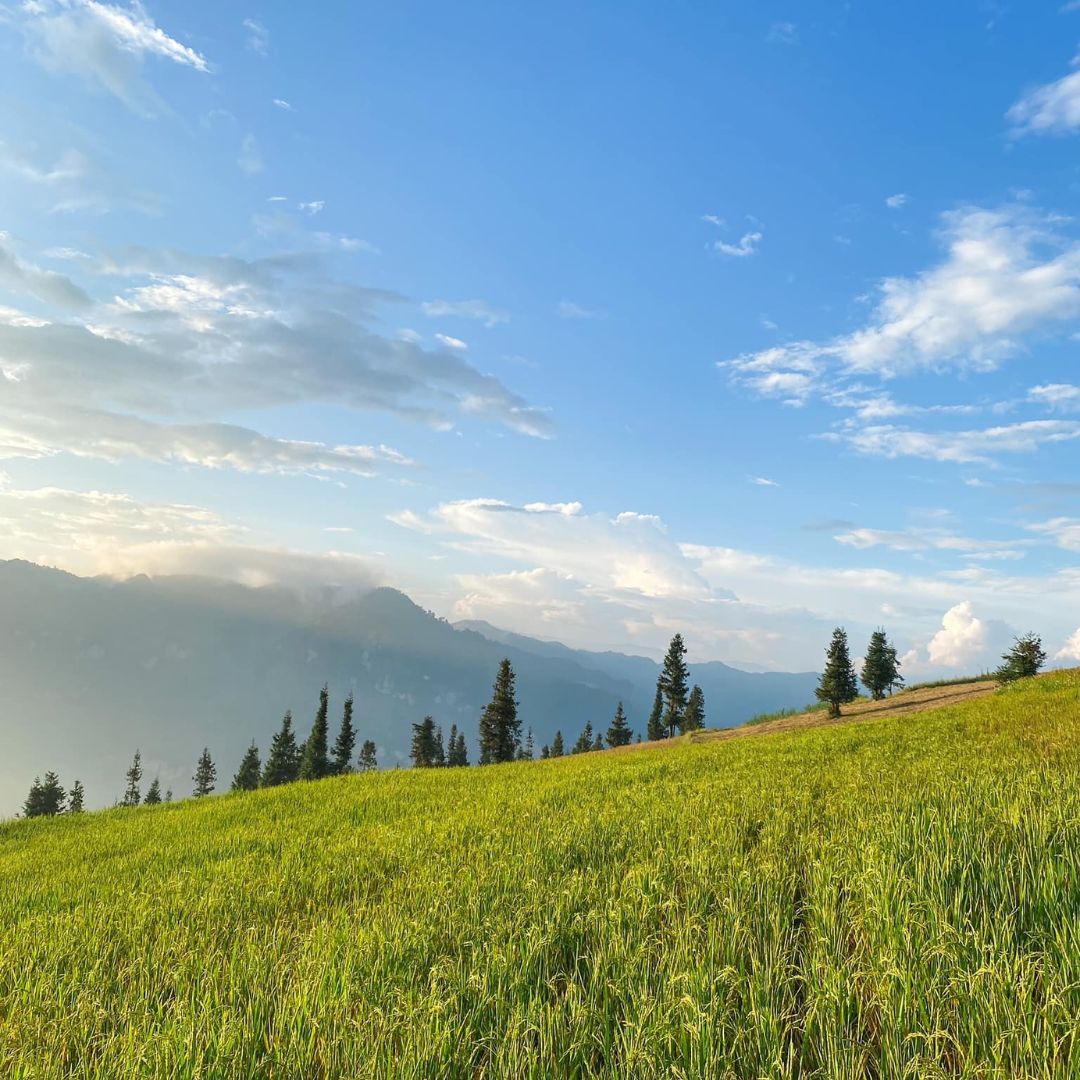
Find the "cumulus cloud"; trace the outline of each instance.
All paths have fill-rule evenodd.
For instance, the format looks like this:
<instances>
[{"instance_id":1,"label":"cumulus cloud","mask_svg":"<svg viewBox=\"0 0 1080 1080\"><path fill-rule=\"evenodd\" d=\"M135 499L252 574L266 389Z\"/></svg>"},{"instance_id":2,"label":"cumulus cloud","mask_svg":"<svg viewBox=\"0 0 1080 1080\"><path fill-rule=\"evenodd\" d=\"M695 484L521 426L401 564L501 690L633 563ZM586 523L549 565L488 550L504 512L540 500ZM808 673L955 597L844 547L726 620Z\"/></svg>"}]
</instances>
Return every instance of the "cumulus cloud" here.
<instances>
[{"instance_id":1,"label":"cumulus cloud","mask_svg":"<svg viewBox=\"0 0 1080 1080\"><path fill-rule=\"evenodd\" d=\"M892 209L899 209L906 205L909 200L909 196L904 193L897 193L886 197L885 202L886 207Z\"/></svg>"},{"instance_id":2,"label":"cumulus cloud","mask_svg":"<svg viewBox=\"0 0 1080 1080\"><path fill-rule=\"evenodd\" d=\"M454 317L478 321L488 328L511 321L509 313L493 306L483 300L478 299L458 301L450 301L441 299L421 303L421 310L429 317Z\"/></svg>"},{"instance_id":3,"label":"cumulus cloud","mask_svg":"<svg viewBox=\"0 0 1080 1080\"><path fill-rule=\"evenodd\" d=\"M760 231L752 231L743 234L738 242L734 244L719 240L714 241L712 245L713 250L728 257L742 258L750 256L756 253L763 236Z\"/></svg>"},{"instance_id":4,"label":"cumulus cloud","mask_svg":"<svg viewBox=\"0 0 1080 1080\"><path fill-rule=\"evenodd\" d=\"M930 663L953 668L972 663L985 651L987 639L986 626L974 613L971 601L964 601L950 608L943 616L941 628L931 639L927 647Z\"/></svg>"},{"instance_id":5,"label":"cumulus cloud","mask_svg":"<svg viewBox=\"0 0 1080 1080\"><path fill-rule=\"evenodd\" d=\"M944 215L941 235L946 255L939 264L912 277L889 277L882 282L872 318L860 329L827 342L799 341L721 362L737 382L761 394L803 400L814 391L835 391L850 375L874 375L885 379L921 370L990 370L1020 350L1026 335L1056 329L1080 314L1080 244L1056 232L1054 221L1018 204L995 210L970 207Z\"/></svg>"},{"instance_id":6,"label":"cumulus cloud","mask_svg":"<svg viewBox=\"0 0 1080 1080\"><path fill-rule=\"evenodd\" d=\"M1054 81L1035 87L1023 95L1009 110L1006 115L1015 136L1058 134L1068 134L1080 128L1080 71L1074 71ZM1074 70L1080 61L1079 56L1073 59Z\"/></svg>"},{"instance_id":7,"label":"cumulus cloud","mask_svg":"<svg viewBox=\"0 0 1080 1080\"><path fill-rule=\"evenodd\" d=\"M154 22L137 1L127 8L94 0L34 0L21 6L22 24L33 54L44 67L52 72L76 75L89 85L112 94L138 114L149 117L163 110L161 99L141 74L146 58L162 59L204 73L210 70L208 61L202 54L171 37Z\"/></svg>"},{"instance_id":8,"label":"cumulus cloud","mask_svg":"<svg viewBox=\"0 0 1080 1080\"><path fill-rule=\"evenodd\" d=\"M1053 659L1063 661L1074 661L1080 663L1080 629L1077 629L1069 638L1061 649L1055 655Z\"/></svg>"}]
</instances>

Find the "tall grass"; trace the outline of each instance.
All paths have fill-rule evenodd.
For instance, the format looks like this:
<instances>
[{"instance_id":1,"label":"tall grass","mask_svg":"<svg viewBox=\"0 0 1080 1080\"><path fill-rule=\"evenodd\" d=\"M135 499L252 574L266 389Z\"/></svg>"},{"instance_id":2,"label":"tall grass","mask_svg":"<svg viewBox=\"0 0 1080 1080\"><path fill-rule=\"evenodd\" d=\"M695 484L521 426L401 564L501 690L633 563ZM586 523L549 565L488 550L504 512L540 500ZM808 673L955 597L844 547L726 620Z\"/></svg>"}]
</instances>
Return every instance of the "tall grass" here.
<instances>
[{"instance_id":1,"label":"tall grass","mask_svg":"<svg viewBox=\"0 0 1080 1080\"><path fill-rule=\"evenodd\" d=\"M154 808L14 823L0 827L0 1075L6 1078L445 1077L1071 1077L1080 1075L1080 674L1058 673L946 711L780 735L478 769L383 773Z\"/></svg>"}]
</instances>

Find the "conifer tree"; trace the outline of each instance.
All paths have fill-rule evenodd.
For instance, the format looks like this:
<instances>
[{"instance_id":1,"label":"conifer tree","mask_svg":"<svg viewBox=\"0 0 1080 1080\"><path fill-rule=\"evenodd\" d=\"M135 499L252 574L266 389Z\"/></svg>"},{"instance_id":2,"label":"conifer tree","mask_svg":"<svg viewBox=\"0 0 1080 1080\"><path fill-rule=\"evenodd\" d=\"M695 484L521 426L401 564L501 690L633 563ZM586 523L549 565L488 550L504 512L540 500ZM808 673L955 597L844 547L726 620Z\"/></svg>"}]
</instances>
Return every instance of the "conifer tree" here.
<instances>
[{"instance_id":1,"label":"conifer tree","mask_svg":"<svg viewBox=\"0 0 1080 1080\"><path fill-rule=\"evenodd\" d=\"M165 791L164 802L167 803L171 803L173 800L173 793L170 787Z\"/></svg>"},{"instance_id":2,"label":"conifer tree","mask_svg":"<svg viewBox=\"0 0 1080 1080\"><path fill-rule=\"evenodd\" d=\"M291 710L285 712L279 731L273 737L269 754L262 774L262 785L266 787L276 786L294 781L298 778L299 768L299 752L293 731Z\"/></svg>"},{"instance_id":3,"label":"conifer tree","mask_svg":"<svg viewBox=\"0 0 1080 1080\"><path fill-rule=\"evenodd\" d=\"M365 772L377 770L376 747L375 742L369 739L363 742L359 756L357 767L359 772Z\"/></svg>"},{"instance_id":4,"label":"conifer tree","mask_svg":"<svg viewBox=\"0 0 1080 1080\"><path fill-rule=\"evenodd\" d=\"M895 687L903 684L903 679L899 673L900 664L897 658L897 650L888 640L884 629L879 628L872 633L861 672L861 680L870 692L873 700L883 700L887 691L891 694Z\"/></svg>"},{"instance_id":5,"label":"conifer tree","mask_svg":"<svg viewBox=\"0 0 1080 1080\"><path fill-rule=\"evenodd\" d=\"M856 675L850 659L847 636L845 631L839 627L834 630L827 652L826 666L815 692L819 701L828 703L830 718L840 717L841 706L855 700L858 695Z\"/></svg>"},{"instance_id":6,"label":"conifer tree","mask_svg":"<svg viewBox=\"0 0 1080 1080\"><path fill-rule=\"evenodd\" d=\"M351 771L351 763L354 751L356 739L356 734L352 719L354 699L351 691L344 701L342 723L333 750L331 769L332 774L337 775L345 774Z\"/></svg>"},{"instance_id":7,"label":"conifer tree","mask_svg":"<svg viewBox=\"0 0 1080 1080\"><path fill-rule=\"evenodd\" d=\"M413 732L410 755L414 767L419 768L437 767L440 750L436 728L432 716L426 716L421 722L412 725Z\"/></svg>"},{"instance_id":8,"label":"conifer tree","mask_svg":"<svg viewBox=\"0 0 1080 1080\"><path fill-rule=\"evenodd\" d=\"M67 812L74 814L83 812L84 808L84 788L82 782L76 778L68 795Z\"/></svg>"},{"instance_id":9,"label":"conifer tree","mask_svg":"<svg viewBox=\"0 0 1080 1080\"><path fill-rule=\"evenodd\" d=\"M1041 638L1034 633L1030 632L1020 637L1016 638L1013 647L1006 653L1002 655L1002 664L994 675L1002 684L1035 676L1045 663L1046 654L1042 647Z\"/></svg>"},{"instance_id":10,"label":"conifer tree","mask_svg":"<svg viewBox=\"0 0 1080 1080\"><path fill-rule=\"evenodd\" d=\"M233 779L231 787L231 791L251 791L259 788L261 773L261 764L259 752L254 739L245 753Z\"/></svg>"},{"instance_id":11,"label":"conifer tree","mask_svg":"<svg viewBox=\"0 0 1080 1080\"><path fill-rule=\"evenodd\" d=\"M518 760L533 760L535 755L532 728L530 726L527 730L526 738L523 744L518 748L517 757Z\"/></svg>"},{"instance_id":12,"label":"conifer tree","mask_svg":"<svg viewBox=\"0 0 1080 1080\"><path fill-rule=\"evenodd\" d=\"M660 679L658 679L654 703L647 722L647 737L650 742L665 738L665 731L662 718L663 714L663 698Z\"/></svg>"},{"instance_id":13,"label":"conifer tree","mask_svg":"<svg viewBox=\"0 0 1080 1080\"><path fill-rule=\"evenodd\" d=\"M467 767L469 764L468 753L465 736L463 731L458 733L457 742L457 748L455 756L456 764L461 767Z\"/></svg>"},{"instance_id":14,"label":"conifer tree","mask_svg":"<svg viewBox=\"0 0 1080 1080\"><path fill-rule=\"evenodd\" d=\"M436 767L445 767L447 763L447 757L442 727L439 725L435 728L433 748L433 765Z\"/></svg>"},{"instance_id":15,"label":"conifer tree","mask_svg":"<svg viewBox=\"0 0 1080 1080\"><path fill-rule=\"evenodd\" d=\"M686 649L681 634L675 634L671 641L663 663L658 685L663 697L664 709L662 720L663 729L668 737L672 737L681 726L685 714L688 696L688 681L689 675L685 660Z\"/></svg>"},{"instance_id":16,"label":"conifer tree","mask_svg":"<svg viewBox=\"0 0 1080 1080\"><path fill-rule=\"evenodd\" d=\"M310 735L305 743L298 777L303 780L317 780L329 775L328 744L328 686L324 684L320 692L319 705Z\"/></svg>"},{"instance_id":17,"label":"conifer tree","mask_svg":"<svg viewBox=\"0 0 1080 1080\"><path fill-rule=\"evenodd\" d=\"M541 749L540 760L548 760L551 755L550 747L548 744L544 744Z\"/></svg>"},{"instance_id":18,"label":"conifer tree","mask_svg":"<svg viewBox=\"0 0 1080 1080\"><path fill-rule=\"evenodd\" d=\"M594 740L590 749L594 751L600 751L604 749L604 743L602 733L597 732Z\"/></svg>"},{"instance_id":19,"label":"conifer tree","mask_svg":"<svg viewBox=\"0 0 1080 1080\"><path fill-rule=\"evenodd\" d=\"M52 816L62 813L64 809L66 794L55 771L47 771L43 780L35 778L23 808L24 816L28 818L40 816Z\"/></svg>"},{"instance_id":20,"label":"conifer tree","mask_svg":"<svg viewBox=\"0 0 1080 1080\"><path fill-rule=\"evenodd\" d=\"M202 797L207 796L215 789L216 775L216 768L209 753L208 748L205 747L198 761L196 771L192 779L194 784L193 793L194 797Z\"/></svg>"},{"instance_id":21,"label":"conifer tree","mask_svg":"<svg viewBox=\"0 0 1080 1080\"><path fill-rule=\"evenodd\" d=\"M684 732L703 729L705 725L705 705L703 692L699 686L695 684L692 688L689 695L683 721L681 727Z\"/></svg>"},{"instance_id":22,"label":"conifer tree","mask_svg":"<svg viewBox=\"0 0 1080 1080\"><path fill-rule=\"evenodd\" d=\"M126 774L127 784L120 806L131 807L138 806L141 800L140 783L142 778L141 753L137 750L134 756L132 764Z\"/></svg>"},{"instance_id":23,"label":"conifer tree","mask_svg":"<svg viewBox=\"0 0 1080 1080\"><path fill-rule=\"evenodd\" d=\"M515 676L508 658L501 661L493 691L492 700L484 709L479 725L480 759L481 764L506 762L514 760L520 740L520 721L517 715L517 702L514 695Z\"/></svg>"},{"instance_id":24,"label":"conifer tree","mask_svg":"<svg viewBox=\"0 0 1080 1080\"><path fill-rule=\"evenodd\" d=\"M452 724L447 745L447 765L452 768L467 765L467 757L463 734L459 734L456 724Z\"/></svg>"},{"instance_id":25,"label":"conifer tree","mask_svg":"<svg viewBox=\"0 0 1080 1080\"><path fill-rule=\"evenodd\" d=\"M574 745L571 752L573 754L577 754L588 752L593 749L594 738L591 721L586 721L586 724Z\"/></svg>"},{"instance_id":26,"label":"conifer tree","mask_svg":"<svg viewBox=\"0 0 1080 1080\"><path fill-rule=\"evenodd\" d=\"M632 737L632 733L628 725L621 700L617 706L613 719L607 731L607 741L609 746L614 747L624 746L630 743Z\"/></svg>"},{"instance_id":27,"label":"conifer tree","mask_svg":"<svg viewBox=\"0 0 1080 1080\"><path fill-rule=\"evenodd\" d=\"M162 803L162 798L159 779L155 777L147 791L144 801L144 805L156 805Z\"/></svg>"},{"instance_id":28,"label":"conifer tree","mask_svg":"<svg viewBox=\"0 0 1080 1080\"><path fill-rule=\"evenodd\" d=\"M561 757L565 754L563 737L561 730L557 730L553 738L551 746L551 758L557 758Z\"/></svg>"}]
</instances>

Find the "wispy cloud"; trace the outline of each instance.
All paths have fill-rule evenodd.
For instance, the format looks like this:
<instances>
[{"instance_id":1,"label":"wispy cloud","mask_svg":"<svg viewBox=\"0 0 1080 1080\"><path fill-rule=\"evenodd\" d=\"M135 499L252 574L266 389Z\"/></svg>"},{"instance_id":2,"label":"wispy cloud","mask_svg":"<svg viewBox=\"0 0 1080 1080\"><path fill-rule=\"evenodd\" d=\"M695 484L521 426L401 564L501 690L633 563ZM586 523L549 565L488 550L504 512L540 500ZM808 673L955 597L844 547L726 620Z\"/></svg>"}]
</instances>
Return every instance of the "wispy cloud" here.
<instances>
[{"instance_id":1,"label":"wispy cloud","mask_svg":"<svg viewBox=\"0 0 1080 1080\"><path fill-rule=\"evenodd\" d=\"M571 319L584 320L596 318L599 313L574 302L563 298L558 304L556 308L556 314L563 319Z\"/></svg>"},{"instance_id":2,"label":"wispy cloud","mask_svg":"<svg viewBox=\"0 0 1080 1080\"><path fill-rule=\"evenodd\" d=\"M730 257L741 258L755 254L760 243L763 238L763 234L757 230L743 234L737 243L733 244L718 240L713 242L712 247L716 252Z\"/></svg>"},{"instance_id":3,"label":"wispy cloud","mask_svg":"<svg viewBox=\"0 0 1080 1080\"><path fill-rule=\"evenodd\" d=\"M1080 127L1080 70L1076 70L1054 81L1035 87L1023 95L1007 112L1006 117L1012 127L1012 133L1017 136L1030 135L1059 135L1072 133ZM1074 69L1080 64L1080 55L1073 59Z\"/></svg>"},{"instance_id":4,"label":"wispy cloud","mask_svg":"<svg viewBox=\"0 0 1080 1080\"><path fill-rule=\"evenodd\" d=\"M777 21L772 23L766 36L767 41L790 45L795 43L797 39L797 27L795 23L788 21Z\"/></svg>"},{"instance_id":5,"label":"wispy cloud","mask_svg":"<svg viewBox=\"0 0 1080 1080\"><path fill-rule=\"evenodd\" d=\"M909 200L909 196L904 193L897 193L886 197L885 202L886 207L892 209L899 209L905 206Z\"/></svg>"},{"instance_id":6,"label":"wispy cloud","mask_svg":"<svg viewBox=\"0 0 1080 1080\"><path fill-rule=\"evenodd\" d=\"M274 98L271 103L276 107L284 111L291 112L295 112L295 110L291 103L286 100L279 98Z\"/></svg>"},{"instance_id":7,"label":"wispy cloud","mask_svg":"<svg viewBox=\"0 0 1080 1080\"><path fill-rule=\"evenodd\" d=\"M259 145L255 136L249 132L242 140L237 162L242 171L249 174L256 174L262 172L264 168L264 163Z\"/></svg>"},{"instance_id":8,"label":"wispy cloud","mask_svg":"<svg viewBox=\"0 0 1080 1080\"><path fill-rule=\"evenodd\" d=\"M146 58L163 59L205 74L210 70L208 61L202 54L176 40L155 24L139 3L128 8L91 0L32 0L21 7L22 24L37 60L49 71L79 76L89 85L114 95L136 113L150 117L164 110L164 104L140 73Z\"/></svg>"},{"instance_id":9,"label":"wispy cloud","mask_svg":"<svg viewBox=\"0 0 1080 1080\"><path fill-rule=\"evenodd\" d=\"M269 55L270 45L270 34L268 29L258 20L251 18L245 18L242 23L243 28L248 31L247 42L248 49L263 57Z\"/></svg>"},{"instance_id":10,"label":"wispy cloud","mask_svg":"<svg viewBox=\"0 0 1080 1080\"><path fill-rule=\"evenodd\" d=\"M778 482L772 479L760 476L753 476L749 478L749 482L757 486L772 487L776 487L780 486Z\"/></svg>"},{"instance_id":11,"label":"wispy cloud","mask_svg":"<svg viewBox=\"0 0 1080 1080\"><path fill-rule=\"evenodd\" d=\"M488 328L511 321L509 313L490 304L486 301L479 299L456 301L449 301L442 298L421 303L421 310L429 317L454 317L478 321Z\"/></svg>"}]
</instances>

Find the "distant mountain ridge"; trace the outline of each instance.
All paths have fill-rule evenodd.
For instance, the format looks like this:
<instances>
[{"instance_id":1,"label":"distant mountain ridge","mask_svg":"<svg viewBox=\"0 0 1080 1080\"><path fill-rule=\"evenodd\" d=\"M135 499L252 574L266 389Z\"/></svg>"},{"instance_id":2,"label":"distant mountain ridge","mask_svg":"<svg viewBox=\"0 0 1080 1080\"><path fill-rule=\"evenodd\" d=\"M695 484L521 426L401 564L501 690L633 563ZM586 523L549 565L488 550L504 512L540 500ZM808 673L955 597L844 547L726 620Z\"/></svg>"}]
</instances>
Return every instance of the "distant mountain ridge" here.
<instances>
[{"instance_id":1,"label":"distant mountain ridge","mask_svg":"<svg viewBox=\"0 0 1080 1080\"><path fill-rule=\"evenodd\" d=\"M198 578L84 578L17 560L0 563L0 816L17 811L33 776L55 768L67 784L77 776L86 785L88 805L109 804L121 793L124 769L136 747L143 753L146 787L156 774L179 795L188 793L196 756L205 744L218 764L219 790L227 787L244 748L254 738L264 752L285 708L292 708L301 737L306 734L322 683L329 683L333 725L346 692L354 692L359 736L376 740L381 765L394 765L407 759L411 723L431 713L447 732L453 722L466 733L473 761L478 715L488 698L499 659L508 655L517 673L522 722L532 727L537 748L559 729L571 740L587 720L605 729L617 701L623 700L634 731L643 730L659 666L646 657L578 650L475 623L452 624L420 608L402 592L384 587L340 601L332 593L299 595L282 587L255 588ZM736 725L758 712L808 703L817 677L811 673L748 673L713 661L691 665L692 677L705 691L709 725Z\"/></svg>"}]
</instances>

